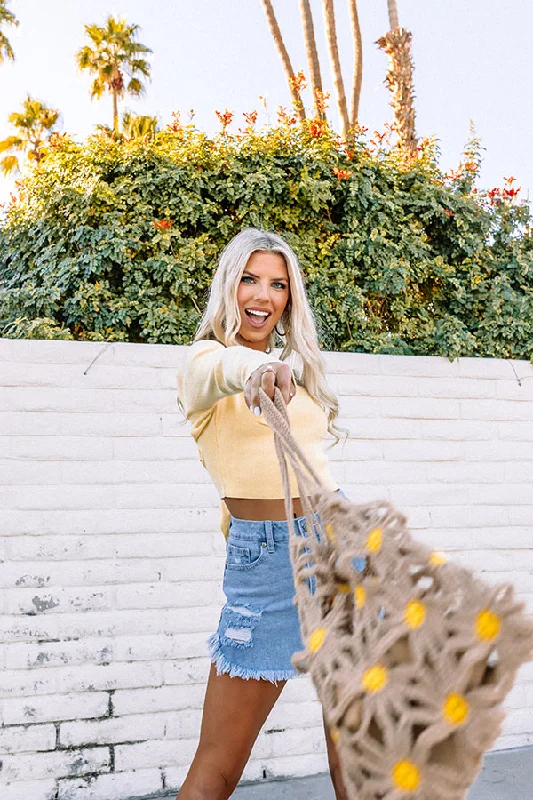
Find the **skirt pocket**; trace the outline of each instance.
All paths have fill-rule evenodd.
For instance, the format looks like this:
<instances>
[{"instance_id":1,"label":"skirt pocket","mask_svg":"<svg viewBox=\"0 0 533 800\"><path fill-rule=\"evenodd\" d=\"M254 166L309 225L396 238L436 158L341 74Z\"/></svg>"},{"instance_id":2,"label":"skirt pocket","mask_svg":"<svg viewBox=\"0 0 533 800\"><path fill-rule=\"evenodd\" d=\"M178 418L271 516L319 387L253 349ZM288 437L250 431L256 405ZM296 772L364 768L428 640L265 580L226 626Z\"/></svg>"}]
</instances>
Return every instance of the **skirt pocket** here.
<instances>
[{"instance_id":1,"label":"skirt pocket","mask_svg":"<svg viewBox=\"0 0 533 800\"><path fill-rule=\"evenodd\" d=\"M249 570L254 568L262 561L266 548L266 542L255 541L251 540L246 542L246 545L233 542L228 540L226 548L226 568L229 570Z\"/></svg>"}]
</instances>

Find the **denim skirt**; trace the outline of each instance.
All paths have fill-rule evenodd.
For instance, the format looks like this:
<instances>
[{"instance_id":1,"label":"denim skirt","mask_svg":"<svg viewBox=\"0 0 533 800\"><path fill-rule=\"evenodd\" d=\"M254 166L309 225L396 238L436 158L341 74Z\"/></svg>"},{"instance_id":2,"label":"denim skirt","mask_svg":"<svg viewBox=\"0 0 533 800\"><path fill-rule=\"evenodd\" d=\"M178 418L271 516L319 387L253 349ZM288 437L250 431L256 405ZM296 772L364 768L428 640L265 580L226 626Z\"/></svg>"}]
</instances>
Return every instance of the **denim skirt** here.
<instances>
[{"instance_id":1,"label":"denim skirt","mask_svg":"<svg viewBox=\"0 0 533 800\"><path fill-rule=\"evenodd\" d=\"M297 608L294 602L295 593L294 580L289 551L289 530L287 521L256 521L244 520L231 516L229 528L223 584L226 601L222 609L217 630L208 640L210 655L218 673L246 679L264 679L275 682L299 676L291 663L291 656L304 647L301 637ZM293 520L297 535L306 536L306 517L297 517Z\"/></svg>"}]
</instances>

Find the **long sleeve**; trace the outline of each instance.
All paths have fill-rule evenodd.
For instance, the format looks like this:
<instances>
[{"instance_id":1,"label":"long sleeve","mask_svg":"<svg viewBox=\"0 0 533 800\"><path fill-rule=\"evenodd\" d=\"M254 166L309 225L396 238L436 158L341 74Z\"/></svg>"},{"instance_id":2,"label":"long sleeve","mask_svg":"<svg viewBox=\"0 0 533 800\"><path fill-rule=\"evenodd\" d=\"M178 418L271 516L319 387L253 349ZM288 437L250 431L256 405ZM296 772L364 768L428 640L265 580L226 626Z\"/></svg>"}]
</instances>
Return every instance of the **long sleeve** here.
<instances>
[{"instance_id":1,"label":"long sleeve","mask_svg":"<svg viewBox=\"0 0 533 800\"><path fill-rule=\"evenodd\" d=\"M193 344L189 349L182 368L177 374L178 396L184 408L188 419L211 408L223 397L241 392L252 373L261 365L279 360L269 354L242 346L227 347L214 340L202 340Z\"/></svg>"}]
</instances>

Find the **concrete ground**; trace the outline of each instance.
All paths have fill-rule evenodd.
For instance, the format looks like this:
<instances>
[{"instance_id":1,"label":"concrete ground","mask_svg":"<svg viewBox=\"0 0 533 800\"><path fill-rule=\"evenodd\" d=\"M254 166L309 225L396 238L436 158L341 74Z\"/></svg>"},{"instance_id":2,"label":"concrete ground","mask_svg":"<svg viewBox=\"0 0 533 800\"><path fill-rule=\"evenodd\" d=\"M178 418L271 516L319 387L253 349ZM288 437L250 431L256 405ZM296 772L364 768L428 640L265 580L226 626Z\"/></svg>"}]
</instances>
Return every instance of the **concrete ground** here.
<instances>
[{"instance_id":1,"label":"concrete ground","mask_svg":"<svg viewBox=\"0 0 533 800\"><path fill-rule=\"evenodd\" d=\"M468 796L468 800L533 800L533 746L517 749L491 753L486 756L483 770ZM305 778L277 780L239 786L232 796L238 800L336 800L329 776L322 774ZM174 793L146 798L144 800L174 800L175 796Z\"/></svg>"}]
</instances>

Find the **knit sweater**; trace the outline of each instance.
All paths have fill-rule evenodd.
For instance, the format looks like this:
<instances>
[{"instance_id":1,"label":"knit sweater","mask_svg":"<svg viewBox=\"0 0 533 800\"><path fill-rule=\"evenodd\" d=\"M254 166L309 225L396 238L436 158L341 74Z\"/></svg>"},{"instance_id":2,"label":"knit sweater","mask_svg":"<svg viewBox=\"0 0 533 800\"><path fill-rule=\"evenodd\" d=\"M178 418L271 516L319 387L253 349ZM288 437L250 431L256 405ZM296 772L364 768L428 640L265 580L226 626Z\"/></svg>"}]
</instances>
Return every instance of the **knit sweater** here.
<instances>
[{"instance_id":1,"label":"knit sweater","mask_svg":"<svg viewBox=\"0 0 533 800\"><path fill-rule=\"evenodd\" d=\"M216 340L200 340L191 346L177 375L178 396L192 425L191 433L196 442L201 462L207 470L221 498L282 499L283 495L281 476L272 431L261 415L256 416L249 410L244 398L244 387L253 372L263 364L280 361L270 354L241 346L226 347ZM330 473L322 442L327 432L327 416L324 410L313 400L304 387L298 385L296 393L287 408L293 434L320 477L332 491L339 488ZM230 516L225 503L221 502L221 529L227 538ZM292 496L298 498L299 492L295 476L289 465L289 472Z\"/></svg>"}]
</instances>

